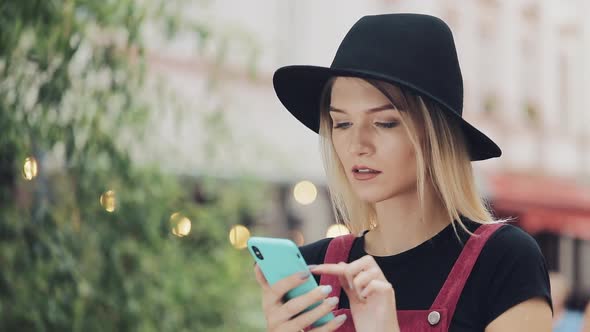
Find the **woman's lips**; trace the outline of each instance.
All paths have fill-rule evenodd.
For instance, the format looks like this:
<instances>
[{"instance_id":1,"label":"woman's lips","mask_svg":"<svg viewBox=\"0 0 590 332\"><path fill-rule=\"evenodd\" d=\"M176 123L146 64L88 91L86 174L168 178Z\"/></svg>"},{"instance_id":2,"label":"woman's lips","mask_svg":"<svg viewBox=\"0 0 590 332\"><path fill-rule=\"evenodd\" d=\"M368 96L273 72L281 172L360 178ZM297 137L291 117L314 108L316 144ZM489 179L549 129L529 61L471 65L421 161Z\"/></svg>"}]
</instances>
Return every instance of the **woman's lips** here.
<instances>
[{"instance_id":1,"label":"woman's lips","mask_svg":"<svg viewBox=\"0 0 590 332\"><path fill-rule=\"evenodd\" d=\"M376 173L365 173L353 172L353 175L356 180L358 180L363 181L372 179L376 177L380 174L380 172Z\"/></svg>"},{"instance_id":2,"label":"woman's lips","mask_svg":"<svg viewBox=\"0 0 590 332\"><path fill-rule=\"evenodd\" d=\"M374 178L382 172L373 169L369 167L362 165L356 165L352 167L352 172L355 179L358 180L362 181L369 180ZM360 169L367 169L372 171L370 172L361 172L357 171Z\"/></svg>"}]
</instances>

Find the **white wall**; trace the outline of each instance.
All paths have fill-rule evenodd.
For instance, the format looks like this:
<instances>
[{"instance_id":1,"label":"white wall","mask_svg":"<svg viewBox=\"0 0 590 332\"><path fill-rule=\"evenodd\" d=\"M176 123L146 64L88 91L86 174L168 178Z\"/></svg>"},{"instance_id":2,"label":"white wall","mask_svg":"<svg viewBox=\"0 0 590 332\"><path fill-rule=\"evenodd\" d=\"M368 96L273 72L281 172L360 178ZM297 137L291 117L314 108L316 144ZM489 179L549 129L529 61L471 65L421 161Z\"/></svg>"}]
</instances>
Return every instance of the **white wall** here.
<instances>
[{"instance_id":1,"label":"white wall","mask_svg":"<svg viewBox=\"0 0 590 332\"><path fill-rule=\"evenodd\" d=\"M250 81L243 69L248 45L238 45L230 52L229 61L231 67L222 94L228 119L236 136L240 138L241 163L225 163L229 175L233 166L247 164L256 172L277 180L308 178L322 182L323 172L318 152L316 135L294 120L278 101L272 88L271 78L274 70L280 66L290 64L308 64L329 66L341 40L348 30L361 15L391 12L420 12L439 15L448 21L454 31L465 82L465 117L500 144L505 153L502 158L475 164L484 171L511 170L536 170L559 176L590 175L589 143L578 144L583 136L589 137L590 111L589 91L590 63L589 1L518 0L478 1L437 0L401 1L321 1L301 0L277 1L263 0L244 2L222 0L211 2L211 6L205 9L187 7L187 12L208 19L218 32L230 35L239 33L259 51L258 78ZM207 99L199 90L203 76L210 69L208 63L191 52L189 37L170 45L155 40L150 51L167 59L164 64L156 61L153 72L165 75L187 102L187 113L203 110L197 106ZM163 152L173 142L180 162L174 170L196 173L204 162L193 141L202 139L197 131L198 116L189 116L190 120L183 123L189 129L173 128L164 121L157 122ZM523 110L526 100L534 100L542 114L542 134L531 127ZM483 112L485 102L491 95L496 97L496 114L490 116ZM567 75L560 74L559 54L565 54L570 64ZM253 146L262 142L270 152L268 156L259 154ZM561 96L560 77L566 77L568 90ZM566 38L561 35L571 25L577 33ZM569 123L560 126L560 116L567 111ZM186 63L184 69L177 69L170 62ZM231 153L226 160L231 161L238 157ZM570 105L567 110L561 109L562 104Z\"/></svg>"}]
</instances>

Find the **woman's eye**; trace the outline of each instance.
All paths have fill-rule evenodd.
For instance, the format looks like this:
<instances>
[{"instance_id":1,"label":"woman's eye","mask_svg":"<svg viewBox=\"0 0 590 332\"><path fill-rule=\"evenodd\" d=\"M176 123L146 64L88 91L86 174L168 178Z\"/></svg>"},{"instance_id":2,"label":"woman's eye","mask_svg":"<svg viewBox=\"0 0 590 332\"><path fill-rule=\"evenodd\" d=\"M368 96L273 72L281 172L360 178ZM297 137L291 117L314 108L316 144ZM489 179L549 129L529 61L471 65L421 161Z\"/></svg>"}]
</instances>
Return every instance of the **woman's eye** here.
<instances>
[{"instance_id":1,"label":"woman's eye","mask_svg":"<svg viewBox=\"0 0 590 332\"><path fill-rule=\"evenodd\" d=\"M375 124L380 127L385 128L393 128L398 125L398 122L376 122ZM343 122L339 123L336 123L333 128L336 129L342 128L340 129L346 128L350 126L350 122Z\"/></svg>"},{"instance_id":2,"label":"woman's eye","mask_svg":"<svg viewBox=\"0 0 590 332\"><path fill-rule=\"evenodd\" d=\"M376 124L384 128L391 128L395 127L398 123L396 122L378 122Z\"/></svg>"},{"instance_id":3,"label":"woman's eye","mask_svg":"<svg viewBox=\"0 0 590 332\"><path fill-rule=\"evenodd\" d=\"M349 123L347 122L343 122L335 124L334 128L333 126L334 129L343 128L349 125Z\"/></svg>"}]
</instances>

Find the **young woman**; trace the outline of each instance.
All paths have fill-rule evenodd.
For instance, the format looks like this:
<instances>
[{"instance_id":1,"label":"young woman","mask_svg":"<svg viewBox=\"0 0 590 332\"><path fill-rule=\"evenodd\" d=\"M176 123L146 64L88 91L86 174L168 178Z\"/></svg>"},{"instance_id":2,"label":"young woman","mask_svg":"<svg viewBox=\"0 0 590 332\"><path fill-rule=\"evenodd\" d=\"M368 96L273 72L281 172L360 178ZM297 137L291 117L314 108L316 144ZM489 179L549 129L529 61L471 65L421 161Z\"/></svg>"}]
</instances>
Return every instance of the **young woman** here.
<instances>
[{"instance_id":1,"label":"young woman","mask_svg":"<svg viewBox=\"0 0 590 332\"><path fill-rule=\"evenodd\" d=\"M548 275L544 259L534 239L518 228L493 218L476 190L470 161L500 157L501 151L496 144L462 118L463 89L461 74L451 31L443 21L432 16L413 14L389 14L362 17L351 29L342 42L330 67L290 66L281 68L274 74L274 88L281 102L298 120L319 134L328 183L335 214L351 231L350 235L323 239L299 248L320 285L317 290L283 303L282 296L310 276L290 276L269 287L257 265L254 271L263 291L263 307L269 331L449 331L551 331L552 313ZM335 312L336 320L312 330L309 325L330 311ZM324 303L310 311L301 314L303 309L320 300Z\"/></svg>"}]
</instances>

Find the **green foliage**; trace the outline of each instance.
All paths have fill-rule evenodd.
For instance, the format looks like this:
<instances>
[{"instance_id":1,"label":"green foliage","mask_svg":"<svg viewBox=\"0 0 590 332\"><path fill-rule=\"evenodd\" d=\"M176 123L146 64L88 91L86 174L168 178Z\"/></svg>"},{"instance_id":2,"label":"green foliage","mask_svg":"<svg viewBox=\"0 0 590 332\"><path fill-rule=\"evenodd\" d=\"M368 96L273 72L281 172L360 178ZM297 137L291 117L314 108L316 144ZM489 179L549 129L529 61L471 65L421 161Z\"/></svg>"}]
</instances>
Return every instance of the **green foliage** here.
<instances>
[{"instance_id":1,"label":"green foliage","mask_svg":"<svg viewBox=\"0 0 590 332\"><path fill-rule=\"evenodd\" d=\"M145 63L141 32L146 22L166 27L170 37L183 28L195 33L201 45L215 38L205 24L175 19L176 13L167 8L182 8L173 1L4 0L0 4L0 331L248 331L261 326L255 322L252 301L257 291L252 282L251 262L244 251L236 251L228 244L228 231L233 224L240 223L243 212L255 213L260 192L255 181L221 185L210 179L198 183L164 174L156 168L136 165L128 151L142 139L145 121L152 113L152 105L138 96L144 87ZM192 221L190 235L178 238L171 233L170 215L178 211ZM27 156L35 156L40 172L31 182L22 177L23 162ZM117 208L110 214L99 202L99 198L106 190L114 190ZM192 195L197 184L202 186L207 200L196 202ZM209 145L204 148L213 152L216 147Z\"/></svg>"}]
</instances>

